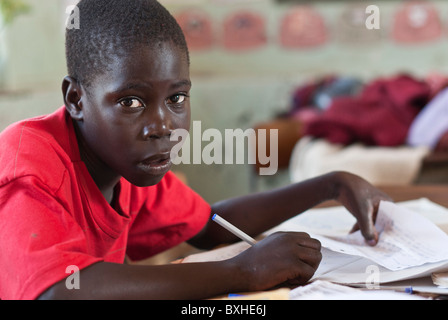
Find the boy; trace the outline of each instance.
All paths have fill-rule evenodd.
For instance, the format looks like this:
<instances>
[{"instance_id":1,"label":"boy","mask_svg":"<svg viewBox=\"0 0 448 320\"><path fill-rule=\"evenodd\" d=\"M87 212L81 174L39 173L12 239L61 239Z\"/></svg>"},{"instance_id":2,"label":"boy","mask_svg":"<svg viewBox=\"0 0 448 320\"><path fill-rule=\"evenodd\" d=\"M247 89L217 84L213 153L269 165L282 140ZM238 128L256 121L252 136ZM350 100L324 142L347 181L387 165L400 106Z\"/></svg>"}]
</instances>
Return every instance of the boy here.
<instances>
[{"instance_id":1,"label":"boy","mask_svg":"<svg viewBox=\"0 0 448 320\"><path fill-rule=\"evenodd\" d=\"M155 0L82 0L79 5L81 28L67 30L66 44L68 75L63 81L62 88L65 105L51 115L23 121L6 129L0 137L0 299L195 299L206 298L229 292L263 290L285 283L303 284L312 277L321 260L320 243L303 233L275 233L234 258L220 262L151 266L124 265L125 254L134 260L147 257L186 241L200 248L212 248L218 244L238 241L233 235L210 221L211 213L217 213L250 234L254 236L325 200L337 199L353 213L366 240L373 246L378 239L373 223L379 201L388 198L359 177L346 173L338 172L269 192L223 201L211 206L169 172L171 166L170 151L176 142L169 141L174 129L188 129L190 121L189 91L190 87L188 50L182 33L174 18ZM67 267L80 268L80 289L69 290L66 286Z\"/></svg>"}]
</instances>

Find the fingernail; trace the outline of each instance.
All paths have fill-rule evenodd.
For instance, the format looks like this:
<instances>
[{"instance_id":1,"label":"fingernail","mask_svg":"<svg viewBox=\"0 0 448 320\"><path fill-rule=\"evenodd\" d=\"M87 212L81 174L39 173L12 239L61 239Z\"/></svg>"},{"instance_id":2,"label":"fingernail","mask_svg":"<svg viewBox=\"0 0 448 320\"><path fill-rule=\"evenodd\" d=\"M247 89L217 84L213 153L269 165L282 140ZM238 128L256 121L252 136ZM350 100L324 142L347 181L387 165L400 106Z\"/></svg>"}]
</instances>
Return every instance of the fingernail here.
<instances>
[{"instance_id":1,"label":"fingernail","mask_svg":"<svg viewBox=\"0 0 448 320\"><path fill-rule=\"evenodd\" d=\"M372 240L368 240L367 243L371 246L375 246L377 243L378 242L374 239L370 239Z\"/></svg>"}]
</instances>

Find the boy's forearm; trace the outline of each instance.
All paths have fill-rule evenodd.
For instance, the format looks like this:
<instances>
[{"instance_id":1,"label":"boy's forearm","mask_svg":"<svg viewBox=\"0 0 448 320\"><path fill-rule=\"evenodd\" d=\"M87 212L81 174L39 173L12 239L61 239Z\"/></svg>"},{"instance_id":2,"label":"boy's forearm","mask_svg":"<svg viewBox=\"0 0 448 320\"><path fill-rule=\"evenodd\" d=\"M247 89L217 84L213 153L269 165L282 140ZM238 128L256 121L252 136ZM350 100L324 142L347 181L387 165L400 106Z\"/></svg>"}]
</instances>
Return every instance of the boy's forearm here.
<instances>
[{"instance_id":1,"label":"boy's forearm","mask_svg":"<svg viewBox=\"0 0 448 320\"><path fill-rule=\"evenodd\" d=\"M252 236L255 236L279 224L288 219L325 201L337 198L343 173L337 172L324 175L299 183L294 184L281 188L266 192L258 193L219 202L212 206L213 213L217 213ZM209 223L206 232L209 236L202 235L206 238L212 237L213 241L213 245L224 242L231 242L237 240L234 236L219 226L213 223ZM199 241L192 240L191 244L197 244Z\"/></svg>"},{"instance_id":2,"label":"boy's forearm","mask_svg":"<svg viewBox=\"0 0 448 320\"><path fill-rule=\"evenodd\" d=\"M236 264L229 260L221 262L195 263L176 264L159 266L125 265L101 262L80 271L80 289L67 289L64 280L56 284L41 295L38 299L60 299L64 300L75 299L98 299L102 300L115 299L123 300L128 299L136 300L141 299L200 299L209 298L229 292L245 291L244 279Z\"/></svg>"}]
</instances>

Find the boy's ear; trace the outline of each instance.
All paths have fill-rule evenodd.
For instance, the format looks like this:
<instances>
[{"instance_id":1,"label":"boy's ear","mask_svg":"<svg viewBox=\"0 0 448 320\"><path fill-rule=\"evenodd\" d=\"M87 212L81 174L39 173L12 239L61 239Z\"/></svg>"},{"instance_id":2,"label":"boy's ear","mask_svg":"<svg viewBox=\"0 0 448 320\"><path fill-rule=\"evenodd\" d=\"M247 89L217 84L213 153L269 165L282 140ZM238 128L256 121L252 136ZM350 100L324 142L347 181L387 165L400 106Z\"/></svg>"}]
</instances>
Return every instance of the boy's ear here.
<instances>
[{"instance_id":1,"label":"boy's ear","mask_svg":"<svg viewBox=\"0 0 448 320\"><path fill-rule=\"evenodd\" d=\"M65 76L63 80L62 87L63 96L66 110L68 111L72 119L79 121L83 120L82 104L81 100L82 94L82 90L77 80L69 76Z\"/></svg>"}]
</instances>

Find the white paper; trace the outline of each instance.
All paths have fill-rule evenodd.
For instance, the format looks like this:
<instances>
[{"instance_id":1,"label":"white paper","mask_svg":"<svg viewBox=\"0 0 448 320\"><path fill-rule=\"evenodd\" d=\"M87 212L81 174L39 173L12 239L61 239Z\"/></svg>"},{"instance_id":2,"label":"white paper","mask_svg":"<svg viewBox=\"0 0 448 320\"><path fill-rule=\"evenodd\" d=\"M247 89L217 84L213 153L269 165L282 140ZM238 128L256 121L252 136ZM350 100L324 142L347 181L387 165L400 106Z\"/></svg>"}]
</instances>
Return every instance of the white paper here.
<instances>
[{"instance_id":1,"label":"white paper","mask_svg":"<svg viewBox=\"0 0 448 320\"><path fill-rule=\"evenodd\" d=\"M424 298L410 294L397 292L389 290L362 290L332 283L327 281L317 280L305 286L298 287L290 291L290 299L293 300L424 300Z\"/></svg>"},{"instance_id":2,"label":"white paper","mask_svg":"<svg viewBox=\"0 0 448 320\"><path fill-rule=\"evenodd\" d=\"M405 280L413 279L423 277L428 277L434 272L448 269L448 261L426 264L419 266L396 271L392 271L376 264L370 260L362 257L341 254L322 248L322 261L315 274L313 280L319 279L333 282L341 284L382 284ZM371 268L376 267L376 275L372 278ZM344 260L341 256L345 256Z\"/></svg>"},{"instance_id":3,"label":"white paper","mask_svg":"<svg viewBox=\"0 0 448 320\"><path fill-rule=\"evenodd\" d=\"M399 270L392 271L369 259L362 256L345 254L327 249L323 245L322 252L322 260L312 280L320 279L342 284L356 284L368 282L370 274L367 269L373 265L378 267L378 276L376 280L380 283L387 283L398 281L430 276L434 272L442 270L448 270L448 260L432 263L426 263L419 266L406 268ZM330 208L324 208L312 209L285 222L277 227L266 233L268 234L278 231L300 231L307 232L314 235L319 234L320 239L324 235L327 237L346 237L356 220L344 207L332 207ZM442 227L448 225L448 209L432 202L424 197L420 199L397 203L396 206L416 212L427 219Z\"/></svg>"},{"instance_id":4,"label":"white paper","mask_svg":"<svg viewBox=\"0 0 448 320\"><path fill-rule=\"evenodd\" d=\"M431 275L432 280L434 284L438 286L439 288L448 289L448 272L436 272Z\"/></svg>"},{"instance_id":5,"label":"white paper","mask_svg":"<svg viewBox=\"0 0 448 320\"><path fill-rule=\"evenodd\" d=\"M400 270L421 265L448 260L448 235L437 227L434 223L417 213L390 202L381 202L376 223L376 227L379 234L379 243L375 246L371 246L367 245L360 231L344 236L330 237L314 236L321 241L322 246L336 252L364 257L369 259L378 264L391 270Z\"/></svg>"}]
</instances>

